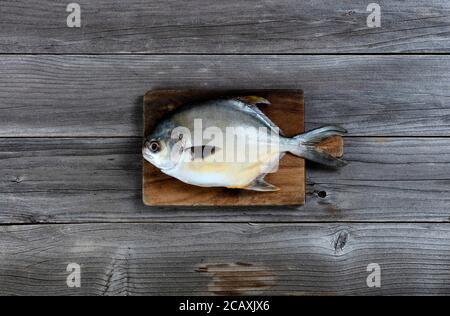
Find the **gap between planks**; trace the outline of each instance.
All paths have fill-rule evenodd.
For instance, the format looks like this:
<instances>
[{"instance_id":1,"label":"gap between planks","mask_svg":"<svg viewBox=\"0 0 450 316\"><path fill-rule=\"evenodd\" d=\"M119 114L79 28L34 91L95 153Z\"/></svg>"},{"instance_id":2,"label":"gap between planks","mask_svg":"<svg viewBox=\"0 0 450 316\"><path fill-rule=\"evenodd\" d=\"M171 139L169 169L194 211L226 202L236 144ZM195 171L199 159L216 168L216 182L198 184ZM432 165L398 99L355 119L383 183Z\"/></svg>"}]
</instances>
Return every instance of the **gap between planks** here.
<instances>
[{"instance_id":1,"label":"gap between planks","mask_svg":"<svg viewBox=\"0 0 450 316\"><path fill-rule=\"evenodd\" d=\"M163 225L198 224L204 225L219 224L235 225L236 224L252 226L267 225L273 225L286 226L301 225L310 226L308 225L335 224L339 225L354 224L368 225L401 224L421 224L444 225L450 225L450 220L448 221L281 221L277 222L269 221L259 221L255 222L239 221L118 221L102 221L98 222L94 221L76 222L56 222L16 223L0 223L0 227L29 226L48 226L75 225L79 226L84 225L102 225L106 224L121 225L150 225L154 224Z\"/></svg>"},{"instance_id":2,"label":"gap between planks","mask_svg":"<svg viewBox=\"0 0 450 316\"><path fill-rule=\"evenodd\" d=\"M149 53L141 52L132 53L128 52L118 53L111 52L103 53L50 53L0 53L0 56L450 56L450 52L431 52L427 53L419 52L391 52L369 53L191 53L187 52L169 53Z\"/></svg>"}]
</instances>

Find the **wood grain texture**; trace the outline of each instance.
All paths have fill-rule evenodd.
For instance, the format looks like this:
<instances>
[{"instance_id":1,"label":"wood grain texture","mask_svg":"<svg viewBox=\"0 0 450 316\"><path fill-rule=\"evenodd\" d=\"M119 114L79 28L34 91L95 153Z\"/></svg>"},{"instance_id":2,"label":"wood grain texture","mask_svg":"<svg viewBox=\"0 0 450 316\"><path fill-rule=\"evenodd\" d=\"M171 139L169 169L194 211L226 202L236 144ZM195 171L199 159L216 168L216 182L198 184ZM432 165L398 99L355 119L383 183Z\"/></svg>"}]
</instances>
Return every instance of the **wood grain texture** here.
<instances>
[{"instance_id":1,"label":"wood grain texture","mask_svg":"<svg viewBox=\"0 0 450 316\"><path fill-rule=\"evenodd\" d=\"M66 3L49 0L2 0L0 12L0 295L155 295L232 294L319 295L354 294L373 295L450 294L450 244L450 92L450 1L380 0L382 28L369 29L366 24L368 2L360 0L331 1L253 0L206 1L156 0L143 1L81 0L82 29L67 28ZM142 99L148 89L303 89L305 93L305 130L328 124L340 124L349 130L344 155L351 164L335 172L307 163L306 205L299 207L144 207L141 188ZM82 266L82 288L70 289L66 286L67 264L76 262ZM366 286L367 264L375 262L382 267L382 288L370 289ZM330 54L422 53L417 55L334 55ZM289 54L327 54L331 55L293 55Z\"/></svg>"},{"instance_id":2,"label":"wood grain texture","mask_svg":"<svg viewBox=\"0 0 450 316\"><path fill-rule=\"evenodd\" d=\"M96 222L153 221L176 222L185 221L196 222L235 222L350 221L415 221L448 222L450 215L450 138L358 138L347 137L345 151L349 165L337 171L328 171L308 163L306 206L300 207L200 207L196 208L182 207L145 207L142 202L142 190L141 139L59 139L0 139L0 223L27 223Z\"/></svg>"},{"instance_id":3,"label":"wood grain texture","mask_svg":"<svg viewBox=\"0 0 450 316\"><path fill-rule=\"evenodd\" d=\"M225 224L109 224L1 226L0 231L1 266L0 294L5 295L192 295L242 294L307 295L333 295L342 294L377 295L450 294L450 284L446 278L450 271L450 227L446 224L292 224L287 225L253 224ZM66 284L67 273L66 268L69 263L78 263L81 267L81 288L69 289ZM369 263L377 263L381 266L382 279L381 288L367 288L366 281L369 274L366 270Z\"/></svg>"},{"instance_id":4,"label":"wood grain texture","mask_svg":"<svg viewBox=\"0 0 450 316\"><path fill-rule=\"evenodd\" d=\"M6 137L67 136L142 136L142 96L150 89L187 89L191 88L216 89L303 89L305 93L305 130L328 124L338 124L347 128L351 136L448 136L450 132L450 58L446 56L0 56L0 136Z\"/></svg>"},{"instance_id":5,"label":"wood grain texture","mask_svg":"<svg viewBox=\"0 0 450 316\"><path fill-rule=\"evenodd\" d=\"M48 0L2 0L0 43L0 53L122 53L126 52L165 53L344 53L415 52L449 52L450 45L449 1L433 0L424 3L419 0L379 0L382 24L380 28L368 28L366 21L369 14L366 10L369 2L361 0L326 1L265 0L256 2L251 0L233 0L212 3L206 0L183 1L179 0L162 1L158 0L145 1L131 0L124 2L109 0L78 0L81 7L82 28L69 28L66 24L67 14L66 9L67 3Z\"/></svg>"},{"instance_id":6,"label":"wood grain texture","mask_svg":"<svg viewBox=\"0 0 450 316\"><path fill-rule=\"evenodd\" d=\"M207 188L189 185L165 174L145 160L143 166L143 200L146 205L153 206L169 206L173 205L184 206L219 206L272 205L303 205L305 201L305 185L306 181L305 160L287 154L280 162L276 173L269 173L265 179L269 183L279 187L280 191L272 192L257 192L253 191L222 188ZM304 105L303 94L302 90L292 91L270 90L236 91L186 90L154 90L148 92L144 97L144 130L143 134L146 138L164 117L187 104L193 104L215 99L226 98L235 98L249 96L257 96L267 99L272 104L260 107L261 111L267 115L280 129L289 138L304 132ZM332 151L341 151L342 147Z\"/></svg>"}]
</instances>

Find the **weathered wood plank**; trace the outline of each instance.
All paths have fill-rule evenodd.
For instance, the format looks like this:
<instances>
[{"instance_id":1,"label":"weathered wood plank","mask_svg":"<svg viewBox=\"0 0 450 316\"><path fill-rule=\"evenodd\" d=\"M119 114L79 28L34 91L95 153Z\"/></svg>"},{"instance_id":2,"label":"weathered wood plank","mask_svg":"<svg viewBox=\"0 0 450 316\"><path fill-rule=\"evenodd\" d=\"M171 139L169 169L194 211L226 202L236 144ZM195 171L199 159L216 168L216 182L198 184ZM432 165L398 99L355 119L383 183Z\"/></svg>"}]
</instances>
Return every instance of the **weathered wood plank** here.
<instances>
[{"instance_id":1,"label":"weathered wood plank","mask_svg":"<svg viewBox=\"0 0 450 316\"><path fill-rule=\"evenodd\" d=\"M450 56L445 56L0 56L0 136L142 136L142 96L150 89L166 88L181 89L192 88L225 89L303 89L305 94L306 130L325 124L340 124L348 129L350 135L431 136L448 136L450 131Z\"/></svg>"},{"instance_id":2,"label":"weathered wood plank","mask_svg":"<svg viewBox=\"0 0 450 316\"><path fill-rule=\"evenodd\" d=\"M156 0L148 1L130 0L125 2L106 0L77 0L81 7L82 28L68 28L66 22L66 7L68 3L48 0L3 0L1 10L0 53L112 53L135 52L160 53L345 53L412 52L449 52L450 45L449 1L434 0L424 3L418 0L403 1L399 0L378 0L381 10L381 28L369 28L366 21L368 14L367 7L370 2L359 0L334 1L330 0L321 1L269 0L255 2L250 0L233 0L212 3L206 0L183 1L179 0L163 1Z\"/></svg>"},{"instance_id":3,"label":"weathered wood plank","mask_svg":"<svg viewBox=\"0 0 450 316\"><path fill-rule=\"evenodd\" d=\"M254 224L110 224L0 226L0 295L154 295L232 294L321 295L379 295L450 294L450 282L443 276L450 275L450 228L448 224L290 224L286 225ZM66 284L66 268L71 262L81 265L81 288L68 288ZM365 270L370 263L378 263L381 269L381 288L368 288L366 280L370 273Z\"/></svg>"},{"instance_id":4,"label":"weathered wood plank","mask_svg":"<svg viewBox=\"0 0 450 316\"><path fill-rule=\"evenodd\" d=\"M450 138L346 138L345 157L351 164L337 171L324 170L308 164L307 202L304 207L281 207L169 208L145 207L142 202L142 169L140 151L141 139L0 139L0 222L4 223L126 221L188 221L209 222L214 221L273 222L314 221L415 221L448 222L450 215Z\"/></svg>"}]
</instances>

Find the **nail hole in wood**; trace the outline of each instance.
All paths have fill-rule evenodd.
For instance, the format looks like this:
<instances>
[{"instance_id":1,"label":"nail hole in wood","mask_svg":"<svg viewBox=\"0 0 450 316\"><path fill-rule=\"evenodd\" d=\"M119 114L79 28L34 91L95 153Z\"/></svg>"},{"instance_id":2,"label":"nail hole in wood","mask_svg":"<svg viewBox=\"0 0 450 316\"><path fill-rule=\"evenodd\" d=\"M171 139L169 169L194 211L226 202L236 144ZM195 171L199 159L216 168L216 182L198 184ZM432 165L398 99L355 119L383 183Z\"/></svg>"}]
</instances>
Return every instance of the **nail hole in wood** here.
<instances>
[{"instance_id":1,"label":"nail hole in wood","mask_svg":"<svg viewBox=\"0 0 450 316\"><path fill-rule=\"evenodd\" d=\"M325 198L327 195L326 191L320 191L319 190L318 195L320 198Z\"/></svg>"}]
</instances>

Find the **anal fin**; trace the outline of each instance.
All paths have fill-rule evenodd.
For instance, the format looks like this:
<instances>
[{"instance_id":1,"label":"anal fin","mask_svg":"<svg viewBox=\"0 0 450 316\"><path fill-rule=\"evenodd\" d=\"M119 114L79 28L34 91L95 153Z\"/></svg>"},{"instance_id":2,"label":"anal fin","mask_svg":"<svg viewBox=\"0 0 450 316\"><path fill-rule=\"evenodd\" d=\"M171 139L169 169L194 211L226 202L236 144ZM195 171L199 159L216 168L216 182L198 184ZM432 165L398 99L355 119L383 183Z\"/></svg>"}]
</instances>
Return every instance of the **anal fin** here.
<instances>
[{"instance_id":1,"label":"anal fin","mask_svg":"<svg viewBox=\"0 0 450 316\"><path fill-rule=\"evenodd\" d=\"M259 177L249 184L247 187L243 188L243 189L256 191L263 192L268 192L279 191L280 189L276 186L273 185L269 183L264 180L265 175Z\"/></svg>"}]
</instances>

